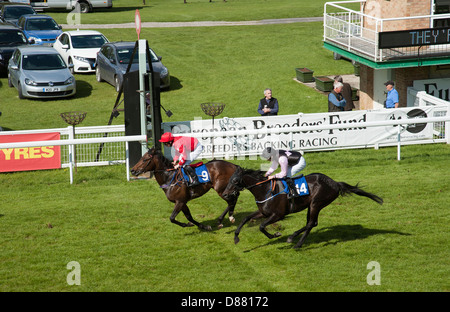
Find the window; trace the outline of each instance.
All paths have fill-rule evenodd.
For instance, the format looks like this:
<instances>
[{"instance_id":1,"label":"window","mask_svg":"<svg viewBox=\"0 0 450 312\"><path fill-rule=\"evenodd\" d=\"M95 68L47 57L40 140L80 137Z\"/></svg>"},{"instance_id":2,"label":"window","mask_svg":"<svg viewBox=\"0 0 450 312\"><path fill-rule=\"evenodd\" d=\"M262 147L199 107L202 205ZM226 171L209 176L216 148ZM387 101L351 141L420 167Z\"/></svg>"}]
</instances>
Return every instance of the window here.
<instances>
[{"instance_id":1,"label":"window","mask_svg":"<svg viewBox=\"0 0 450 312\"><path fill-rule=\"evenodd\" d=\"M434 0L434 10L433 14L438 16L435 17L439 17L439 14L446 14L450 13L450 0ZM433 27L449 27L450 25L450 19L446 18L434 18L433 23Z\"/></svg>"},{"instance_id":2,"label":"window","mask_svg":"<svg viewBox=\"0 0 450 312\"><path fill-rule=\"evenodd\" d=\"M53 70L66 68L65 63L59 54L32 54L28 55L23 55L23 69L28 70Z\"/></svg>"},{"instance_id":3,"label":"window","mask_svg":"<svg viewBox=\"0 0 450 312\"><path fill-rule=\"evenodd\" d=\"M74 48L82 49L87 48L99 48L104 45L103 44L107 42L106 38L104 36L100 35L79 35L75 36L72 36L72 43Z\"/></svg>"}]
</instances>

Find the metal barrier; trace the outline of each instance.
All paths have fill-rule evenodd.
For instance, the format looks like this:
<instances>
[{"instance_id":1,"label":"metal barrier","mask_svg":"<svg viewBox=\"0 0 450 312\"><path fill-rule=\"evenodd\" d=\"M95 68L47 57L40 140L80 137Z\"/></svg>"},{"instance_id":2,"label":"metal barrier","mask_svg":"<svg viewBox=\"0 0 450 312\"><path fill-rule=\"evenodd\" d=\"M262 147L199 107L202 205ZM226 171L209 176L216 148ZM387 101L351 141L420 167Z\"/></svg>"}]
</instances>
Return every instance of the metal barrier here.
<instances>
[{"instance_id":1,"label":"metal barrier","mask_svg":"<svg viewBox=\"0 0 450 312\"><path fill-rule=\"evenodd\" d=\"M397 160L401 160L400 149L402 144L401 137L401 133L406 129L405 125L414 125L430 123L445 123L444 134L445 139L436 139L412 141L406 143L409 144L419 144L445 142L450 145L450 116L448 109L446 116L425 118L419 118L392 120L359 123L345 124L333 124L313 126L295 126L287 128L267 128L262 131L260 129L246 130L217 131L205 133L194 133L196 132L174 134L174 136L190 136L202 139L214 137L224 138L227 137L240 137L277 134L289 133L292 141L293 133L302 133L327 130L336 129L343 129L363 127L365 128L376 127L397 126L397 139L396 143L378 144L373 145L376 149L382 146L397 146ZM363 146L354 146L350 148L367 147L367 145Z\"/></svg>"},{"instance_id":2,"label":"metal barrier","mask_svg":"<svg viewBox=\"0 0 450 312\"><path fill-rule=\"evenodd\" d=\"M11 143L4 143L0 144L0 149L15 148L31 147L54 146L69 146L69 153L70 183L73 184L74 150L73 146L76 145L97 144L104 143L121 142L125 142L125 157L127 176L127 180L130 181L129 155L128 150L128 142L135 141L146 141L147 137L144 135L137 135L133 136L111 137L98 138L80 139L62 140L40 141L21 142Z\"/></svg>"}]
</instances>

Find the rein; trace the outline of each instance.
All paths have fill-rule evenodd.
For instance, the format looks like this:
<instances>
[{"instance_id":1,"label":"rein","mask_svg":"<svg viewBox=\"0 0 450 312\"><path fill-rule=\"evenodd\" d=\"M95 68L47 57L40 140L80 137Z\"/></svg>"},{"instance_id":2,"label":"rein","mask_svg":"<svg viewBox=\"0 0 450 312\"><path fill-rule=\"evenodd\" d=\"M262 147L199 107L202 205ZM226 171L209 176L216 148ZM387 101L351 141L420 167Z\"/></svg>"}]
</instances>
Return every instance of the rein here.
<instances>
[{"instance_id":1,"label":"rein","mask_svg":"<svg viewBox=\"0 0 450 312\"><path fill-rule=\"evenodd\" d=\"M178 169L172 168L168 168L170 169L165 169L153 170L149 170L149 172L160 172L173 171Z\"/></svg>"},{"instance_id":2,"label":"rein","mask_svg":"<svg viewBox=\"0 0 450 312\"><path fill-rule=\"evenodd\" d=\"M270 181L272 179L268 179L264 180L250 186L244 188L249 189L259 185Z\"/></svg>"},{"instance_id":3,"label":"rein","mask_svg":"<svg viewBox=\"0 0 450 312\"><path fill-rule=\"evenodd\" d=\"M181 167L179 168L173 168L161 169L149 170L149 172L154 172L152 173L161 172L168 172L178 170L178 172L175 172L170 180L170 182L168 183L166 183L160 186L160 188L165 188L169 186L171 186L173 181L176 180L176 182L172 185L175 185L183 179L181 171ZM149 159L144 167L144 168L148 166L153 159L153 154Z\"/></svg>"},{"instance_id":4,"label":"rein","mask_svg":"<svg viewBox=\"0 0 450 312\"><path fill-rule=\"evenodd\" d=\"M255 200L255 201L257 204L264 203L268 201L281 194L288 193L289 193L288 187L287 186L281 191L275 194L273 194L273 193L275 189L276 183L273 183L273 180L272 183L271 190L266 194L272 193L273 195L261 201ZM265 182L267 181L262 181Z\"/></svg>"},{"instance_id":5,"label":"rein","mask_svg":"<svg viewBox=\"0 0 450 312\"><path fill-rule=\"evenodd\" d=\"M288 193L289 193L289 190L287 186L282 190L279 192L275 194L273 194L275 190L276 184L277 183L274 183L273 179L267 179L262 181L261 181L249 186L245 187L246 189L250 189L259 185L266 183L270 181L272 183L271 186L270 190L268 191L267 195L272 194L272 195L265 199L260 201L256 200L254 201L258 204L264 203L268 201L281 194Z\"/></svg>"},{"instance_id":6,"label":"rein","mask_svg":"<svg viewBox=\"0 0 450 312\"><path fill-rule=\"evenodd\" d=\"M174 168L169 168L167 169L149 170L149 172L161 172L170 171L177 170ZM153 155L152 155L147 162L144 167L145 168L149 165L153 158Z\"/></svg>"},{"instance_id":7,"label":"rein","mask_svg":"<svg viewBox=\"0 0 450 312\"><path fill-rule=\"evenodd\" d=\"M171 181L160 186L160 188L166 188L170 186L176 185L181 181L183 181L183 176L181 171L181 167L177 168L171 168L157 171L164 171L166 172L178 170L172 176ZM175 180L175 183L172 182Z\"/></svg>"}]
</instances>

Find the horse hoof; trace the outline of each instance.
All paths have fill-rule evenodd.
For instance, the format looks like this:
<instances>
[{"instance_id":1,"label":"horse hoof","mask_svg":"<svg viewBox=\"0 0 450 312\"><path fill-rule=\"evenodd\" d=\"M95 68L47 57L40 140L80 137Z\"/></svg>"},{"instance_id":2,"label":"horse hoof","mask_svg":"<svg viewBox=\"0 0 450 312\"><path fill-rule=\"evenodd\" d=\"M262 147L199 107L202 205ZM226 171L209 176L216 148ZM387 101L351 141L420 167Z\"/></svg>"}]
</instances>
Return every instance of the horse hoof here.
<instances>
[{"instance_id":1,"label":"horse hoof","mask_svg":"<svg viewBox=\"0 0 450 312\"><path fill-rule=\"evenodd\" d=\"M274 233L274 237L279 237L283 235L279 232L275 232L277 233Z\"/></svg>"},{"instance_id":2,"label":"horse hoof","mask_svg":"<svg viewBox=\"0 0 450 312\"><path fill-rule=\"evenodd\" d=\"M203 228L207 231L212 231L212 227L208 225L209 226L204 226Z\"/></svg>"},{"instance_id":3,"label":"horse hoof","mask_svg":"<svg viewBox=\"0 0 450 312\"><path fill-rule=\"evenodd\" d=\"M235 218L232 216L230 216L229 219L230 222L233 223L235 222Z\"/></svg>"},{"instance_id":4,"label":"horse hoof","mask_svg":"<svg viewBox=\"0 0 450 312\"><path fill-rule=\"evenodd\" d=\"M218 226L218 229L222 229L223 228L223 224L221 222Z\"/></svg>"},{"instance_id":5,"label":"horse hoof","mask_svg":"<svg viewBox=\"0 0 450 312\"><path fill-rule=\"evenodd\" d=\"M190 222L189 221L186 225L186 227L190 227L194 226L194 224Z\"/></svg>"},{"instance_id":6,"label":"horse hoof","mask_svg":"<svg viewBox=\"0 0 450 312\"><path fill-rule=\"evenodd\" d=\"M287 242L288 243L292 243L293 242L293 238L292 237L288 237Z\"/></svg>"},{"instance_id":7,"label":"horse hoof","mask_svg":"<svg viewBox=\"0 0 450 312\"><path fill-rule=\"evenodd\" d=\"M234 243L236 244L239 243L240 239L236 236L234 239Z\"/></svg>"}]
</instances>

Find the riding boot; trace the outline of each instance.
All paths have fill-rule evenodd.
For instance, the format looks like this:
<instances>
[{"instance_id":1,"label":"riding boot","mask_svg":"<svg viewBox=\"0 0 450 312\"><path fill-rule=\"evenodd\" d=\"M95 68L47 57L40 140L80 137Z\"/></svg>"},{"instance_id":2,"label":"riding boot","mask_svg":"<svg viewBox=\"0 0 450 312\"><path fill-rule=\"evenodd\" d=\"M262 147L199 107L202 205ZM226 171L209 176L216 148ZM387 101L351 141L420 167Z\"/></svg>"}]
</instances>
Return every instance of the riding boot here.
<instances>
[{"instance_id":1,"label":"riding boot","mask_svg":"<svg viewBox=\"0 0 450 312\"><path fill-rule=\"evenodd\" d=\"M200 184L197 174L196 174L194 169L189 165L188 165L184 166L184 168L185 170L191 178L192 179L192 183L187 186L196 186Z\"/></svg>"},{"instance_id":2,"label":"riding boot","mask_svg":"<svg viewBox=\"0 0 450 312\"><path fill-rule=\"evenodd\" d=\"M290 178L286 177L285 180L288 186L289 190L288 196L287 194L288 199L295 198L300 196L297 191L294 181Z\"/></svg>"}]
</instances>

